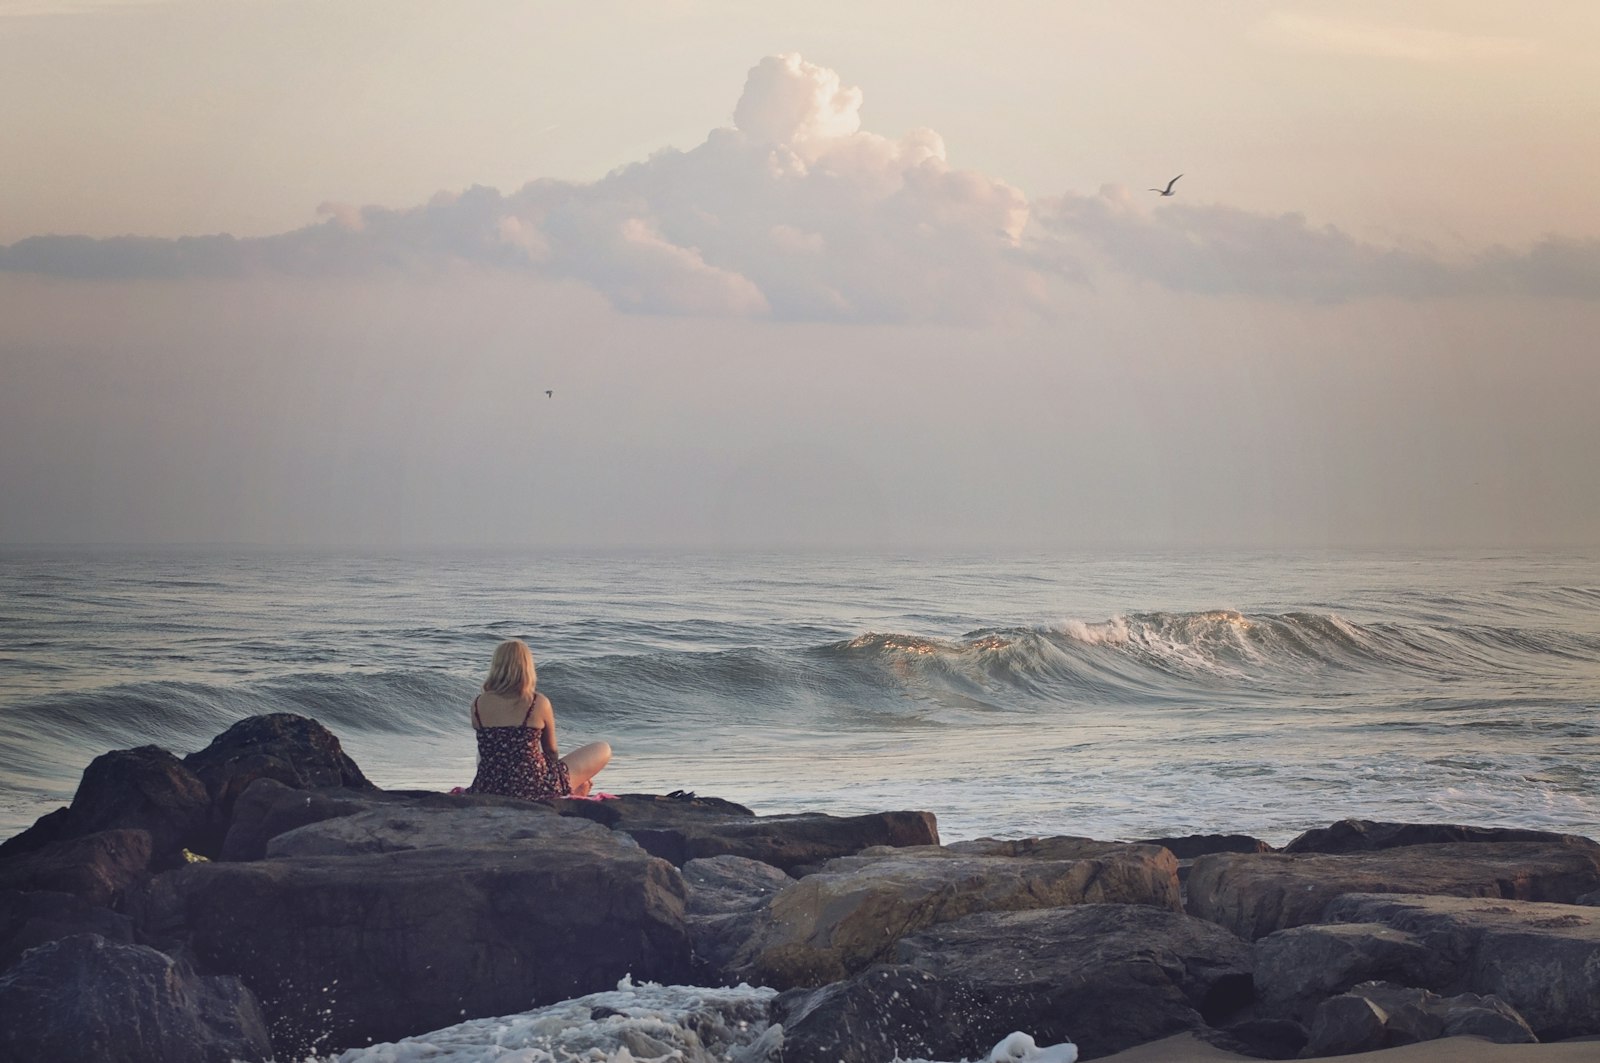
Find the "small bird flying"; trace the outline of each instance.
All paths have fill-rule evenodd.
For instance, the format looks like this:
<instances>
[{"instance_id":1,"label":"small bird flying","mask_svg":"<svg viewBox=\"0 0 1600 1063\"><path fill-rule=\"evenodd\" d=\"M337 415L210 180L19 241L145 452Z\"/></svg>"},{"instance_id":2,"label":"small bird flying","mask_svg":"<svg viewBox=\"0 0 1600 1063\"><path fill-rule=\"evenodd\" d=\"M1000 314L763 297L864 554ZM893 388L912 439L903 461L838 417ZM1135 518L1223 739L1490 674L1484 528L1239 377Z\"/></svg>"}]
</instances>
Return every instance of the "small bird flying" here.
<instances>
[{"instance_id":1,"label":"small bird flying","mask_svg":"<svg viewBox=\"0 0 1600 1063\"><path fill-rule=\"evenodd\" d=\"M553 397L553 390L548 390L544 391L548 399Z\"/></svg>"},{"instance_id":2,"label":"small bird flying","mask_svg":"<svg viewBox=\"0 0 1600 1063\"><path fill-rule=\"evenodd\" d=\"M1164 189L1160 188L1151 188L1148 190L1157 192L1162 196L1167 197L1174 196L1173 187L1177 180L1184 175L1180 174L1170 180Z\"/></svg>"}]
</instances>

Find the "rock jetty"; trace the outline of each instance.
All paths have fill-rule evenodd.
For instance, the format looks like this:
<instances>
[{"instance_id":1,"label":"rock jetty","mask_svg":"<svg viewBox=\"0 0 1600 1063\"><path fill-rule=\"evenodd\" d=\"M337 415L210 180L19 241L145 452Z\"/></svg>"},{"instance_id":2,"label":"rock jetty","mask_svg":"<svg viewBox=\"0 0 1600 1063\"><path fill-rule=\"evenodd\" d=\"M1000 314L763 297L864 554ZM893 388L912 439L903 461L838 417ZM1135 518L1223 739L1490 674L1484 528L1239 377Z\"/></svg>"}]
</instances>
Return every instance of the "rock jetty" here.
<instances>
[{"instance_id":1,"label":"rock jetty","mask_svg":"<svg viewBox=\"0 0 1600 1063\"><path fill-rule=\"evenodd\" d=\"M1014 1030L1077 1044L1085 1061L1181 1033L1263 1059L1313 1058L1464 1034L1510 1043L1600 1035L1600 844L1571 835L1462 826L1344 821L1306 834L1280 851L1242 834L1116 842L1071 836L940 843L933 813L759 815L725 800L632 794L608 801L518 799L377 789L318 722L296 715L249 717L186 758L152 746L110 752L91 763L72 802L0 846L0 1060L163 1061L294 1060L426 1032L468 1018L508 1014L636 981L771 987L785 1063L876 1063L893 1058L976 1058Z\"/></svg>"}]
</instances>

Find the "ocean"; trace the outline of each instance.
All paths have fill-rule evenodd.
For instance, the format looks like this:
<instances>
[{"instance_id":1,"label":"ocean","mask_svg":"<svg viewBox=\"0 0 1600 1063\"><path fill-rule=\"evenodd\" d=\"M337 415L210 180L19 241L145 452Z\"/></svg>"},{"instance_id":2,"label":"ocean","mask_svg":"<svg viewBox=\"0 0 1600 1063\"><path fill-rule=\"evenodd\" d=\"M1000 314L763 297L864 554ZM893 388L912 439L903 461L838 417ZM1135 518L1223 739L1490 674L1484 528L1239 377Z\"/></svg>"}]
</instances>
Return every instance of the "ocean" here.
<instances>
[{"instance_id":1,"label":"ocean","mask_svg":"<svg viewBox=\"0 0 1600 1063\"><path fill-rule=\"evenodd\" d=\"M289 710L322 720L378 786L443 790L470 782L475 763L468 708L496 643L515 636L532 645L564 747L604 737L616 755L597 783L608 792L692 791L742 802L758 812L933 810L944 839L1064 834L1123 840L1201 832L1245 832L1280 845L1302 830L1346 817L1541 828L1600 836L1600 564L1595 554L1512 552L1318 553L1072 553L1008 556L588 554L466 551L355 553L241 549L8 549L0 558L0 837L69 801L83 769L100 752L152 742L185 755L248 714ZM759 1063L780 1058L778 1032L764 1026L766 989L638 986L626 980L616 990L345 1053L343 1063L644 1058L676 1051L684 1060ZM1071 1063L1072 1045L1036 1046L1020 1031L990 1054L995 1063Z\"/></svg>"},{"instance_id":2,"label":"ocean","mask_svg":"<svg viewBox=\"0 0 1600 1063\"><path fill-rule=\"evenodd\" d=\"M70 800L84 766L102 751L152 742L185 755L246 714L288 710L319 718L379 786L444 790L470 781L475 763L468 708L496 643L515 636L531 644L564 748L604 737L616 753L598 785L609 792L691 791L735 800L761 812L931 809L945 839L1061 833L1127 839L1198 832L1247 832L1279 845L1302 830L1348 816L1543 828L1600 836L1600 557L1568 553L1097 553L1015 556L692 555L475 552L344 553L253 549L66 550L7 548L0 559L0 837Z\"/></svg>"}]
</instances>

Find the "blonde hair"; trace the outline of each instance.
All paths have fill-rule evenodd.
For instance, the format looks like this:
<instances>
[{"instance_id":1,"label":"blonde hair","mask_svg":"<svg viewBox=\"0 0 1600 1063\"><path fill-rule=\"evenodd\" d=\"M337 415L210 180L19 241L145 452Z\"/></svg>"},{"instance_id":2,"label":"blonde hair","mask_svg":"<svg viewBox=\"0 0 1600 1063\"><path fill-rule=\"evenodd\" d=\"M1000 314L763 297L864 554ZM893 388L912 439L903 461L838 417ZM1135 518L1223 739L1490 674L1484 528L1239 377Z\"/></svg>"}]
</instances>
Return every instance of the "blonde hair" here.
<instances>
[{"instance_id":1,"label":"blonde hair","mask_svg":"<svg viewBox=\"0 0 1600 1063\"><path fill-rule=\"evenodd\" d=\"M514 696L522 700L531 700L534 696L536 681L536 669L534 659L528 646L520 640L509 640L500 644L494 651L488 675L482 686L482 691L506 696Z\"/></svg>"}]
</instances>

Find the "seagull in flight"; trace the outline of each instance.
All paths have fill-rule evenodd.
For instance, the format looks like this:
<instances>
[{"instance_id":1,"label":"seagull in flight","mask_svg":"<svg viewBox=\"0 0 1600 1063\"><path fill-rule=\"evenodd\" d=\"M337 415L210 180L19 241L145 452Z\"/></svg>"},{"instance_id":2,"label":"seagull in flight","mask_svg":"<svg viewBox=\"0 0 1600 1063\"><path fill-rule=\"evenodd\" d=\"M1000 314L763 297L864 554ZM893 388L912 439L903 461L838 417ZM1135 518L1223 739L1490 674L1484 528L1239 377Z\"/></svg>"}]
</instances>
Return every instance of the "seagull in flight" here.
<instances>
[{"instance_id":1,"label":"seagull in flight","mask_svg":"<svg viewBox=\"0 0 1600 1063\"><path fill-rule=\"evenodd\" d=\"M1183 176L1183 174L1179 174L1168 182L1165 189L1157 188L1151 188L1148 190L1157 192L1162 196L1167 197L1174 196L1173 187L1177 180Z\"/></svg>"}]
</instances>

